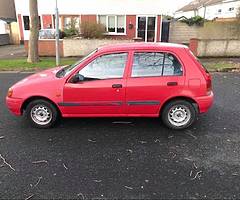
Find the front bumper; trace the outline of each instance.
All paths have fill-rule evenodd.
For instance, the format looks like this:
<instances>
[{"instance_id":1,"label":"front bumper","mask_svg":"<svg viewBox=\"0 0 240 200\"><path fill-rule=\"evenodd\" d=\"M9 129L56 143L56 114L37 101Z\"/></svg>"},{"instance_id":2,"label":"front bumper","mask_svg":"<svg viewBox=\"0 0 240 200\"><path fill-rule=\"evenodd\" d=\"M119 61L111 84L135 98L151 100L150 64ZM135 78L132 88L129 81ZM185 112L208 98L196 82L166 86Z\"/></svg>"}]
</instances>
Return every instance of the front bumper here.
<instances>
[{"instance_id":1,"label":"front bumper","mask_svg":"<svg viewBox=\"0 0 240 200\"><path fill-rule=\"evenodd\" d=\"M214 95L212 91L209 95L195 98L195 99L197 102L199 108L199 112L202 113L204 113L208 111L212 105L214 100Z\"/></svg>"},{"instance_id":2,"label":"front bumper","mask_svg":"<svg viewBox=\"0 0 240 200\"><path fill-rule=\"evenodd\" d=\"M9 110L15 115L20 116L22 114L21 111L21 106L23 102L23 100L18 98L14 98L6 97L6 104Z\"/></svg>"}]
</instances>

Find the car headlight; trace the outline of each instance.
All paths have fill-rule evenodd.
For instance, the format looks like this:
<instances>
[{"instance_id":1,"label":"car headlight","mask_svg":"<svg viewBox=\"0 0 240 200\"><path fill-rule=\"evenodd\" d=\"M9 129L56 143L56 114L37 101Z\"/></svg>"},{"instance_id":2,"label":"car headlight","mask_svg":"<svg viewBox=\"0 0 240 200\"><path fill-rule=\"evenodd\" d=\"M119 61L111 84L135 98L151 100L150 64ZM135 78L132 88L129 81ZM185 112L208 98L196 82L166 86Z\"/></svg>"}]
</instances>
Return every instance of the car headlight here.
<instances>
[{"instance_id":1,"label":"car headlight","mask_svg":"<svg viewBox=\"0 0 240 200\"><path fill-rule=\"evenodd\" d=\"M7 95L7 97L12 97L13 93L13 89L11 88L9 88Z\"/></svg>"}]
</instances>

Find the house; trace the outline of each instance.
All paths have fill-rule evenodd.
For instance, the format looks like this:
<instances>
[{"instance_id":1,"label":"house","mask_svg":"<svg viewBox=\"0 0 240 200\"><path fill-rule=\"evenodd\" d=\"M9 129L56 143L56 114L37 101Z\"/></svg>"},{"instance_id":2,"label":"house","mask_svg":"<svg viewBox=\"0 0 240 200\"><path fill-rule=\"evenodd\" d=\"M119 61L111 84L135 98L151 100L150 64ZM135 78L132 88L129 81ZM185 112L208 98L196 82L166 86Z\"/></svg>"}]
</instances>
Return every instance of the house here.
<instances>
[{"instance_id":1,"label":"house","mask_svg":"<svg viewBox=\"0 0 240 200\"><path fill-rule=\"evenodd\" d=\"M16 20L16 14L15 9L14 0L0 0L0 45L5 45L10 43L15 43L15 41L19 41L18 34L17 35L17 39L15 33L18 32L18 31L15 26Z\"/></svg>"},{"instance_id":2,"label":"house","mask_svg":"<svg viewBox=\"0 0 240 200\"><path fill-rule=\"evenodd\" d=\"M174 17L177 18L184 17L182 16L189 18L196 16L200 16L208 20L211 20L219 18L220 19L226 19L235 18L238 12L238 10L240 6L240 0L194 0L185 6L175 12Z\"/></svg>"},{"instance_id":3,"label":"house","mask_svg":"<svg viewBox=\"0 0 240 200\"><path fill-rule=\"evenodd\" d=\"M0 34L4 34L8 33L8 24L9 24L14 21L16 21L16 16L15 9L14 0L0 0Z\"/></svg>"},{"instance_id":4,"label":"house","mask_svg":"<svg viewBox=\"0 0 240 200\"><path fill-rule=\"evenodd\" d=\"M75 20L78 28L81 23L86 22L94 22L103 24L106 28L108 37L116 39L126 39L141 38L141 40L148 42L157 42L161 41L162 11L163 6L162 1L150 0L87 0L58 0L60 29L64 30L71 21ZM19 38L20 36L21 41L28 40L30 31L29 8L28 6L29 0L15 0L16 12L20 33ZM38 0L38 9L41 29L55 29L55 0Z\"/></svg>"}]
</instances>

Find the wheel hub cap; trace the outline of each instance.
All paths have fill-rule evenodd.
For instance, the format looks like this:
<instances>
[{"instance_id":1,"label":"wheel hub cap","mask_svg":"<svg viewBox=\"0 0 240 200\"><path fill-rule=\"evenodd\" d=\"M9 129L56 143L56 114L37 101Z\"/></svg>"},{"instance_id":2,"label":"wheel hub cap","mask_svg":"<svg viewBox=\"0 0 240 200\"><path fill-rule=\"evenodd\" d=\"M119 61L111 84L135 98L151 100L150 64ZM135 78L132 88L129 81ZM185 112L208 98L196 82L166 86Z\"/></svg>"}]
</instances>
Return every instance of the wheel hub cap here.
<instances>
[{"instance_id":1,"label":"wheel hub cap","mask_svg":"<svg viewBox=\"0 0 240 200\"><path fill-rule=\"evenodd\" d=\"M38 105L34 106L31 110L31 117L34 122L40 125L45 125L49 123L52 119L52 114L51 110L47 107L43 105Z\"/></svg>"},{"instance_id":2,"label":"wheel hub cap","mask_svg":"<svg viewBox=\"0 0 240 200\"><path fill-rule=\"evenodd\" d=\"M181 105L177 106L175 106L171 108L168 114L168 119L171 124L178 127L186 125L189 121L191 117L191 113L189 109L185 106Z\"/></svg>"}]
</instances>

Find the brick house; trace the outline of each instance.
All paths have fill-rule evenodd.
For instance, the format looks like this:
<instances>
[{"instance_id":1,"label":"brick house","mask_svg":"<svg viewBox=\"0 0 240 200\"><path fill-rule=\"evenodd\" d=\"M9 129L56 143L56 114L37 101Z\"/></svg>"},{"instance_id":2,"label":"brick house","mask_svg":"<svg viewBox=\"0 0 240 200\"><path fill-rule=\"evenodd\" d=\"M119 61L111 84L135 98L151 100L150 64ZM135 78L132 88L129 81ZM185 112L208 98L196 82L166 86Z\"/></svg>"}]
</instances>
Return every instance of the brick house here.
<instances>
[{"instance_id":1,"label":"brick house","mask_svg":"<svg viewBox=\"0 0 240 200\"><path fill-rule=\"evenodd\" d=\"M150 0L76 0L58 0L60 30L63 30L74 18L77 28L83 22L97 22L105 25L108 37L116 39L127 39L140 38L146 42L157 42L161 41L161 35L162 19L161 15L162 7L162 1ZM55 29L55 0L38 0L38 6L40 26L41 29ZM19 37L21 41L28 40L29 38L29 10L28 6L29 0L15 0L16 12L20 33Z\"/></svg>"}]
</instances>

